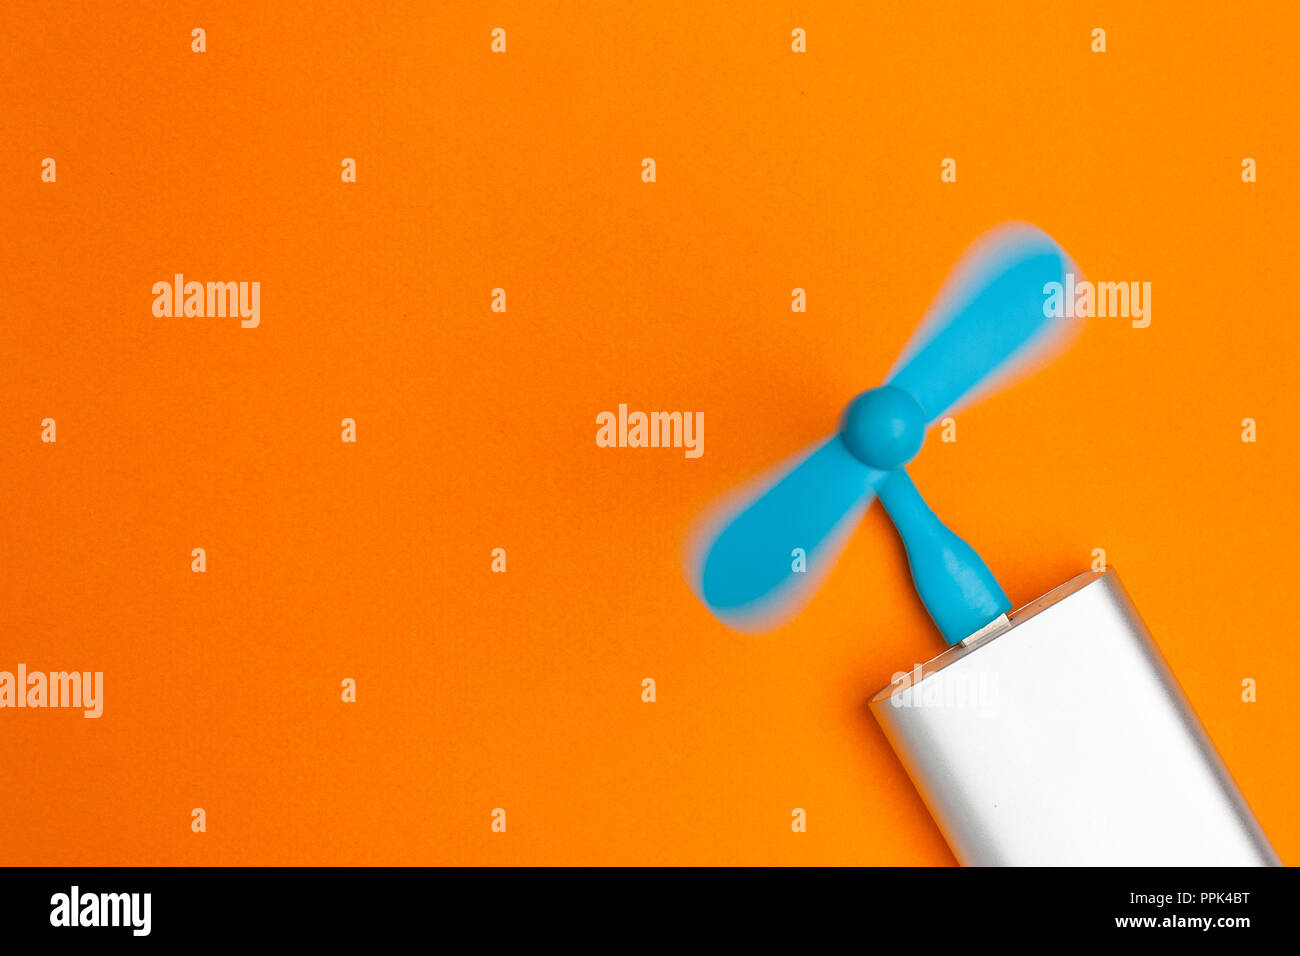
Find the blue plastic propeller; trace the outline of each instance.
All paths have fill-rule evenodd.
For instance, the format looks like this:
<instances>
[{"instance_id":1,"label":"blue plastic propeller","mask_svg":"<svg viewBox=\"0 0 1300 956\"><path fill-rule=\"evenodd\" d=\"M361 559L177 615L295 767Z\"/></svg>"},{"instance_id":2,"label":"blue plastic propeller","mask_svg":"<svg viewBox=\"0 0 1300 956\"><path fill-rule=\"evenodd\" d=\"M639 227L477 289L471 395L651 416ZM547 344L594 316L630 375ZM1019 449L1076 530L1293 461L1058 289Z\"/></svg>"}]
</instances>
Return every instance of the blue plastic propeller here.
<instances>
[{"instance_id":1,"label":"blue plastic propeller","mask_svg":"<svg viewBox=\"0 0 1300 956\"><path fill-rule=\"evenodd\" d=\"M747 630L772 626L794 611L823 577L872 498L879 497L903 539L916 589L948 644L956 644L1012 608L1008 598L978 554L934 516L903 467L920 451L928 426L994 386L1020 374L1064 340L1065 320L1045 313L1046 283L1063 283L1073 264L1059 246L1041 230L1025 224L1008 224L990 231L965 254L885 384L860 394L846 407L838 433L807 450L796 462L712 512L693 549L689 574L698 597L725 623ZM807 570L800 569L797 548L806 556Z\"/></svg>"}]
</instances>

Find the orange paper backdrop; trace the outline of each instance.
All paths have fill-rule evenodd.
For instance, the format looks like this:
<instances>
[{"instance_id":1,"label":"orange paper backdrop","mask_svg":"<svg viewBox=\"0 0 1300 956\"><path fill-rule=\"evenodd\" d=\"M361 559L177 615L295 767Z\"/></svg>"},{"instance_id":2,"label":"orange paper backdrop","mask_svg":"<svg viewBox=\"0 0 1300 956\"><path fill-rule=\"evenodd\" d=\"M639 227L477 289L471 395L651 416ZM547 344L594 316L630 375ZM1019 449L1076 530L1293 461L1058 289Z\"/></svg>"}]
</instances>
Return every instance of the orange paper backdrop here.
<instances>
[{"instance_id":1,"label":"orange paper backdrop","mask_svg":"<svg viewBox=\"0 0 1300 956\"><path fill-rule=\"evenodd\" d=\"M831 430L844 402L882 379L961 250L995 222L1024 218L1054 234L1091 278L1152 282L1151 327L1095 318L1054 366L958 415L958 442L931 440L910 470L937 513L980 550L1018 605L1085 569L1104 547L1284 860L1298 855L1295 444L1296 17L1283 4L805 3L21 3L0 11L0 196L5 316L0 422L6 528L1 540L0 669L103 670L104 717L63 710L0 710L4 864L628 863L949 864L954 860L864 706L872 691L943 647L911 589L903 553L883 511L873 507L816 598L792 624L761 638L728 632L695 601L680 571L683 532L710 499ZM192 279L261 281L261 325L153 316L151 285L180 272ZM705 412L705 453L597 448L594 415L619 406ZM940 183L942 158L957 159L958 182ZM1107 53L1090 52L1092 28L1107 29ZM356 678L358 702L340 702L342 678ZM57 419L57 444L39 440L43 418ZM1242 158L1258 161L1258 183L1241 182ZM792 288L807 289L808 312L790 311ZM1258 442L1239 440L1244 417L1258 420ZM207 30L207 52L191 53L191 28ZM341 182L342 158L357 159L358 182ZM507 30L507 53L489 50L493 27ZM190 572L194 547L207 549L207 573ZM807 53L790 52L793 28L807 30ZM657 183L641 182L642 158L657 160ZM490 573L496 547L507 549L508 573ZM190 831L193 807L206 809L207 833ZM345 417L357 420L357 443L339 441ZM794 807L807 810L808 832L790 831ZM496 287L508 290L508 312L489 310ZM657 680L657 703L640 701L644 677ZM57 182L41 182L42 158L57 160ZM1257 681L1258 702L1241 702L1242 679ZM495 807L507 809L507 833L490 830Z\"/></svg>"}]
</instances>

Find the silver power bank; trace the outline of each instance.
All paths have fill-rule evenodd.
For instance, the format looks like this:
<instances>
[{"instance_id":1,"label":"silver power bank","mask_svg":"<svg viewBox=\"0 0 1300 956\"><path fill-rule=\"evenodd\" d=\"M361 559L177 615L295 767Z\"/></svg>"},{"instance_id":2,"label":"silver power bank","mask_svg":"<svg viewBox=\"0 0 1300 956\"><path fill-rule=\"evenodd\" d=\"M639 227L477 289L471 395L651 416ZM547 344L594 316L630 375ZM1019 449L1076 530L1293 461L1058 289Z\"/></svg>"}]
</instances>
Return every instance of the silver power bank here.
<instances>
[{"instance_id":1,"label":"silver power bank","mask_svg":"<svg viewBox=\"0 0 1300 956\"><path fill-rule=\"evenodd\" d=\"M870 707L960 863L964 865L1155 865L1240 866L1281 865L1279 860L1148 633L1113 570L1084 573L990 625L875 694Z\"/></svg>"}]
</instances>

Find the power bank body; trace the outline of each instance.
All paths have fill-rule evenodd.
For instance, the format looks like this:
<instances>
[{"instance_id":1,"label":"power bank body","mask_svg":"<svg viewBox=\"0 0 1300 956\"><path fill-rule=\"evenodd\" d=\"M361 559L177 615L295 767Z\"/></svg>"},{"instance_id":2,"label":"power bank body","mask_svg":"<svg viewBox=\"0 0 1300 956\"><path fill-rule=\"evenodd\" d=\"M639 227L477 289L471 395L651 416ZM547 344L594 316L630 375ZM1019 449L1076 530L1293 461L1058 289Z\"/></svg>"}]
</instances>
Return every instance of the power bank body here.
<instances>
[{"instance_id":1,"label":"power bank body","mask_svg":"<svg viewBox=\"0 0 1300 956\"><path fill-rule=\"evenodd\" d=\"M1228 866L1281 865L1278 858L1146 630L1114 571L1085 572L996 622L881 690L871 699L870 707L959 861L965 865L1181 865Z\"/></svg>"}]
</instances>

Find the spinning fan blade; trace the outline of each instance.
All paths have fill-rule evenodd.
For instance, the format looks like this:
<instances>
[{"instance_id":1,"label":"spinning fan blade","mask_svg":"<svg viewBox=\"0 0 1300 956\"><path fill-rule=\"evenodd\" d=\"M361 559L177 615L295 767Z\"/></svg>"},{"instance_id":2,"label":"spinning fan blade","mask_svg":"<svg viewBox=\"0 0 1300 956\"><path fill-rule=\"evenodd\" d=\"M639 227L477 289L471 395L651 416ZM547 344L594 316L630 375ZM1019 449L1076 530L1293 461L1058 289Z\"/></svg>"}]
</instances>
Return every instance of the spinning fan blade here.
<instances>
[{"instance_id":1,"label":"spinning fan blade","mask_svg":"<svg viewBox=\"0 0 1300 956\"><path fill-rule=\"evenodd\" d=\"M1032 225L1012 224L991 230L961 260L883 387L863 392L848 406L838 434L811 448L795 461L734 495L729 506L716 507L690 554L688 576L698 596L724 623L746 630L767 628L792 613L819 583L878 489L904 537L918 589L948 641L960 640L1011 606L978 555L933 516L902 468L922 447L926 426L1011 376L1018 375L1066 339L1067 321L1046 313L1047 283L1064 283L1074 266L1053 239ZM799 567L798 548L805 554L806 570Z\"/></svg>"},{"instance_id":2,"label":"spinning fan blade","mask_svg":"<svg viewBox=\"0 0 1300 956\"><path fill-rule=\"evenodd\" d=\"M1033 226L1018 223L992 229L962 257L886 383L909 392L921 405L930 423L1011 378L1022 376L1032 364L1065 343L1069 320L1044 315L1047 282L1064 283L1066 274L1074 270L1068 256L1050 236Z\"/></svg>"},{"instance_id":3,"label":"spinning fan blade","mask_svg":"<svg viewBox=\"0 0 1300 956\"><path fill-rule=\"evenodd\" d=\"M873 497L873 485L885 475L870 468L851 455L837 435L802 453L792 466L781 466L739 491L707 517L691 557L693 586L700 599L725 623L744 630L771 627L794 611L819 583ZM805 553L806 571L798 571L797 547Z\"/></svg>"}]
</instances>

